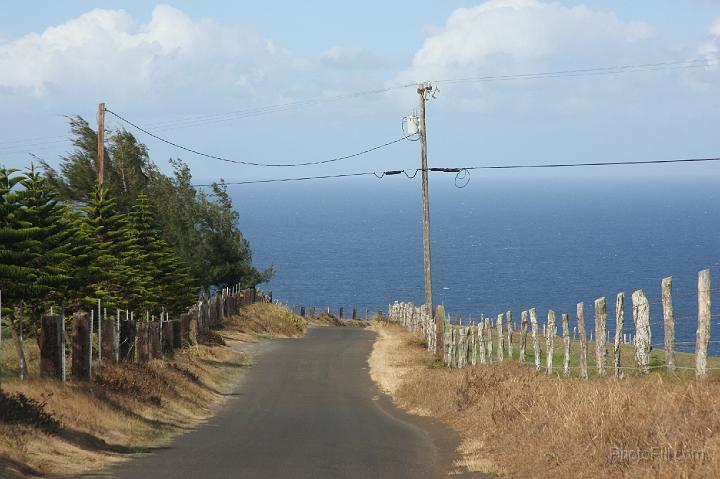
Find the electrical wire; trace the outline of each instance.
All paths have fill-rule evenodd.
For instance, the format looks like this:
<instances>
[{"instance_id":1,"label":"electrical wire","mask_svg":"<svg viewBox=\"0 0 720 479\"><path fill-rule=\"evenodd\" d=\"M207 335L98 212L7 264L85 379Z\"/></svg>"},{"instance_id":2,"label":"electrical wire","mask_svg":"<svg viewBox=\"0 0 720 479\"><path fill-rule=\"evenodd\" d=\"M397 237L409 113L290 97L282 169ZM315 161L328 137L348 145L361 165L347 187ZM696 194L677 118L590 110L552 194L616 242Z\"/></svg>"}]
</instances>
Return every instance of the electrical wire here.
<instances>
[{"instance_id":1,"label":"electrical wire","mask_svg":"<svg viewBox=\"0 0 720 479\"><path fill-rule=\"evenodd\" d=\"M153 133L133 122L106 108L105 111L122 121L142 132L160 141L180 149L194 154L200 156L226 162L250 166L267 167L295 167L325 164L353 158L381 149L406 140L406 136L351 154L324 160L289 164L277 163L261 163L230 159L225 157L204 153L195 149L183 146L170 140L164 138Z\"/></svg>"},{"instance_id":2,"label":"electrical wire","mask_svg":"<svg viewBox=\"0 0 720 479\"><path fill-rule=\"evenodd\" d=\"M697 68L712 66L716 66L720 64L717 60L699 59L677 61L627 65L564 70L535 73L516 74L508 75L495 75L455 78L434 80L433 83L448 84L518 80L572 77L619 74L639 72Z\"/></svg>"},{"instance_id":3,"label":"electrical wire","mask_svg":"<svg viewBox=\"0 0 720 479\"><path fill-rule=\"evenodd\" d=\"M712 158L699 158L664 160L598 162L555 164L519 165L494 165L459 167L435 167L427 168L427 172L456 173L455 180L457 188L464 188L469 182L469 170L490 169L549 168L560 168L602 166L637 165L701 162L711 162L720 161L720 156ZM249 180L238 182L227 182L226 185L240 185L292 181L299 181L319 179L339 178L353 176L363 176L374 175L378 178L402 174L411 179L424 169L418 168L414 170L391 170L380 172L367 172L333 175L312 176L296 178L290 178L255 180ZM410 171L414 171L414 174L407 173ZM208 185L194 185L199 187Z\"/></svg>"}]
</instances>

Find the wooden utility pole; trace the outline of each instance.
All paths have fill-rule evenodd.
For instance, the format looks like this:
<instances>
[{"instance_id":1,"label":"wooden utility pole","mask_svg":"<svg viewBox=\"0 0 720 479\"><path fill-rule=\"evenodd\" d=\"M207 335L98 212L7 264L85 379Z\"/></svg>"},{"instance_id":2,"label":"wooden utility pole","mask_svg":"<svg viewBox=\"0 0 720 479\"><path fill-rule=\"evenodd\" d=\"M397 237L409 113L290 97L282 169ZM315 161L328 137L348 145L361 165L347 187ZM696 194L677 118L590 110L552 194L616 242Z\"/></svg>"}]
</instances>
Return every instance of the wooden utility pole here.
<instances>
[{"instance_id":1,"label":"wooden utility pole","mask_svg":"<svg viewBox=\"0 0 720 479\"><path fill-rule=\"evenodd\" d=\"M421 165L423 220L423 248L424 268L425 302L428 311L433 312L432 295L431 261L430 244L430 226L428 180L427 149L426 122L425 104L426 102L426 94L432 91L432 85L428 83L418 85L417 91L419 95L419 125L418 131L421 144ZM435 321L436 329L436 356L441 360L445 350L444 339L444 330L445 324L443 311L443 315L438 314Z\"/></svg>"},{"instance_id":2,"label":"wooden utility pole","mask_svg":"<svg viewBox=\"0 0 720 479\"><path fill-rule=\"evenodd\" d=\"M98 178L97 180L100 187L103 184L104 180L104 123L105 103L99 103L98 116L98 130L97 134L98 142Z\"/></svg>"},{"instance_id":3,"label":"wooden utility pole","mask_svg":"<svg viewBox=\"0 0 720 479\"><path fill-rule=\"evenodd\" d=\"M431 268L430 237L430 229L429 206L427 153L426 120L425 106L427 93L431 92L433 87L428 83L418 85L417 91L419 95L419 138L421 143L422 169L422 195L423 217L423 245L424 267L425 299L426 306L432 311L432 291Z\"/></svg>"}]
</instances>

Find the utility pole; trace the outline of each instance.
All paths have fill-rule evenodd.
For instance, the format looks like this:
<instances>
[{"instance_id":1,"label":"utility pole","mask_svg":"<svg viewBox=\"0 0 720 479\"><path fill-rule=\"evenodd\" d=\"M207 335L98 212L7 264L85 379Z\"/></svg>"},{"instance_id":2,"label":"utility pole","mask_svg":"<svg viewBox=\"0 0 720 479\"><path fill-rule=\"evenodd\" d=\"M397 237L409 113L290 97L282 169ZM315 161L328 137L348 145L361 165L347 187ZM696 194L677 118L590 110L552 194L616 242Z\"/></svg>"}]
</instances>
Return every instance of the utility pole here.
<instances>
[{"instance_id":1,"label":"utility pole","mask_svg":"<svg viewBox=\"0 0 720 479\"><path fill-rule=\"evenodd\" d=\"M424 269L425 299L425 304L431 315L433 311L432 296L431 261L430 238L430 222L429 203L428 180L427 149L426 122L426 114L425 109L426 99L426 95L431 92L433 88L430 83L418 84L417 91L419 95L419 137L421 144L421 155L422 161L421 165L423 220L423 247ZM436 335L441 338L437 344L438 354L442 354L441 350L442 340L444 336L444 323L442 318L436 318Z\"/></svg>"},{"instance_id":2,"label":"utility pole","mask_svg":"<svg viewBox=\"0 0 720 479\"><path fill-rule=\"evenodd\" d=\"M104 181L104 123L105 103L99 103L98 114L98 130L97 134L98 142L98 165L97 163L98 171L98 176L97 178L98 186L102 186Z\"/></svg>"}]
</instances>

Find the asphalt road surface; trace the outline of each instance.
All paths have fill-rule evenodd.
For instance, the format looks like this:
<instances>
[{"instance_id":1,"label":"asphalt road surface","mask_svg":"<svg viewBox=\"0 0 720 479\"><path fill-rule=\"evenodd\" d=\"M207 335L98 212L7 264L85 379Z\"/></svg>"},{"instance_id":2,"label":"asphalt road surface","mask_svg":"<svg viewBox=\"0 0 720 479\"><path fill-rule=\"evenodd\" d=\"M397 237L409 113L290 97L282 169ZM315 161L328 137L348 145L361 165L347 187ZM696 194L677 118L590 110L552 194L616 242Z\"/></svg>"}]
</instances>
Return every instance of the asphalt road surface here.
<instances>
[{"instance_id":1,"label":"asphalt road surface","mask_svg":"<svg viewBox=\"0 0 720 479\"><path fill-rule=\"evenodd\" d=\"M177 438L167 447L141 456L110 471L109 476L126 479L201 478L291 478L295 479L352 478L408 478L417 479L446 477L457 438L446 428L428 419L410 416L395 408L387 397L379 392L369 376L366 362L372 347L374 333L356 328L314 328L301 340L281 340L264 343L254 354L254 364L238 387L237 392L214 418L196 430Z\"/></svg>"}]
</instances>

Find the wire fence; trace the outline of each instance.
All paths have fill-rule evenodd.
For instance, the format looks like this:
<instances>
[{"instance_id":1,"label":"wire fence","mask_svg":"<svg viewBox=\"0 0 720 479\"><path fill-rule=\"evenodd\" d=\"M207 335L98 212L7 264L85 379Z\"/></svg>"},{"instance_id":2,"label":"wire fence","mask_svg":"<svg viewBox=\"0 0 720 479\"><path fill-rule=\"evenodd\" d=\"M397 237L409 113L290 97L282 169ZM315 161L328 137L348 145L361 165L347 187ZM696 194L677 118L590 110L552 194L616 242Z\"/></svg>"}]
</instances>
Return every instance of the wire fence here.
<instances>
[{"instance_id":1,"label":"wire fence","mask_svg":"<svg viewBox=\"0 0 720 479\"><path fill-rule=\"evenodd\" d=\"M448 367L455 368L513 360L535 365L536 369L552 374L559 371L563 377L578 376L584 378L610 375L623 376L629 373L645 374L654 370L665 370L669 372L695 372L695 376L702 378L715 371L720 371L720 358L715 357L720 349L720 340L711 338L713 325L720 325L719 314L711 312L712 297L720 288L711 288L710 269L699 271L697 290L673 291L671 277L661 280L660 294L649 299L643 290L634 291L628 300L621 291L615 299L615 309L608 313L605 296L597 299L592 304L578 303L573 319L567 314L560 315L550 308L544 318L539 318L535 308L522 310L518 321L511 308L492 317L481 314L478 320L470 320L464 324L459 314L453 319L444 306L439 306L435 313L425 306L417 307L412 303L396 302L388 307L388 320L399 324L423 338L429 350Z\"/></svg>"},{"instance_id":2,"label":"wire fence","mask_svg":"<svg viewBox=\"0 0 720 479\"><path fill-rule=\"evenodd\" d=\"M198 344L198 336L222 326L225 318L238 314L241 308L257 302L272 302L272 292L266 294L255 288L242 288L238 285L218 290L208 298L204 297L186 311L173 319L164 311L159 317L153 316L148 312L136 315L133 311L116 309L110 314L98 299L97 306L90 311L78 311L68 317L63 306L58 313L53 308L46 314L42 315L36 329L39 348L39 372L41 376L56 378L65 382L69 376L77 380L87 381L92 379L94 371L105 363L144 363L156 358L172 358L175 351L181 348ZM0 352L3 352L3 323L11 334L15 348L15 357L7 359L7 345L5 349L5 362L0 357L0 368L14 359L17 365L16 371L21 380L28 377L28 364L25 348L27 338L24 330L25 316L20 305L13 316L2 318L2 294L0 290Z\"/></svg>"}]
</instances>

